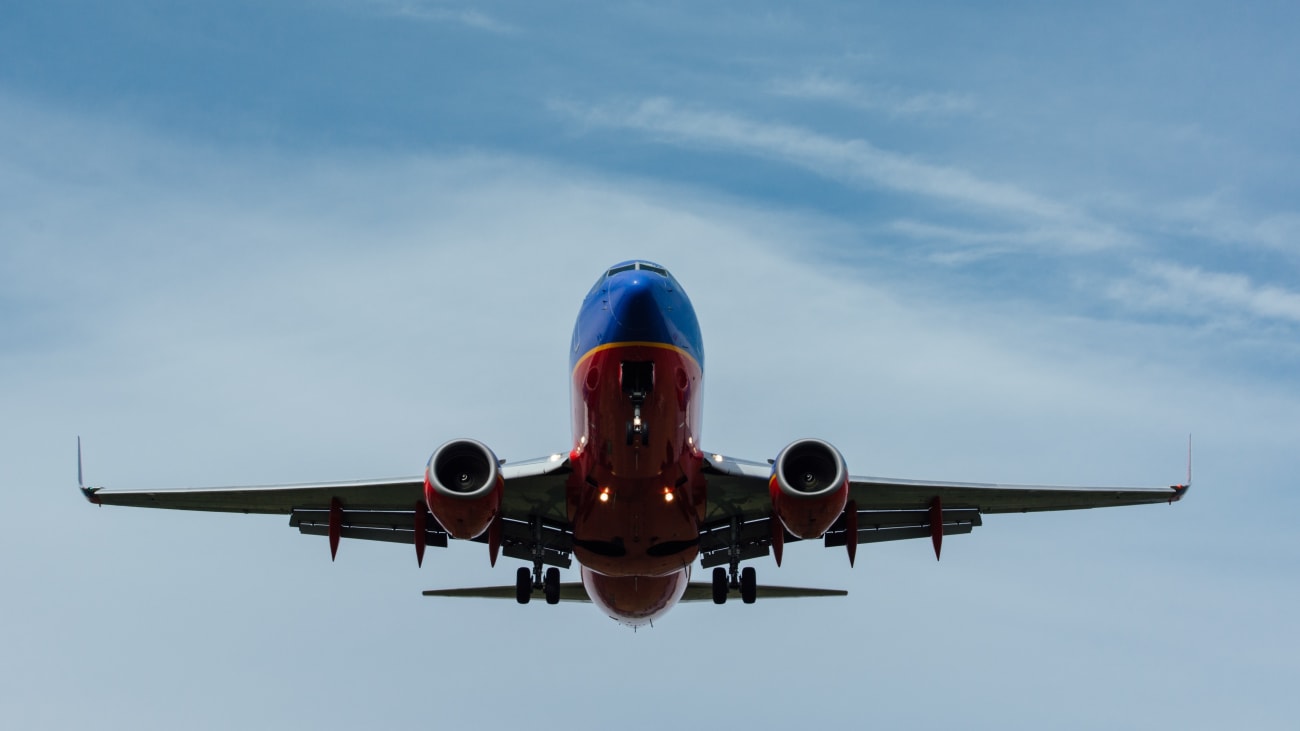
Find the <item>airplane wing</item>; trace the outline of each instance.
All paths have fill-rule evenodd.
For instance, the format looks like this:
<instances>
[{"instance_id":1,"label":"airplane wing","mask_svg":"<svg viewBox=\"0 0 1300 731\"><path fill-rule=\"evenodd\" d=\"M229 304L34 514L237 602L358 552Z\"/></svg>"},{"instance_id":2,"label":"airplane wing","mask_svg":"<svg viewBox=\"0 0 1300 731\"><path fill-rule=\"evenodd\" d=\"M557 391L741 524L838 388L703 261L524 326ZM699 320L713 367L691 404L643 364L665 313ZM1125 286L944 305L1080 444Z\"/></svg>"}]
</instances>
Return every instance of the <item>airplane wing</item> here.
<instances>
[{"instance_id":1,"label":"airplane wing","mask_svg":"<svg viewBox=\"0 0 1300 731\"><path fill-rule=\"evenodd\" d=\"M336 500L341 510L340 537L415 544L416 507L424 498L423 476L377 480L241 487L192 488L159 490L114 490L81 486L84 496L93 504L238 513L289 514L291 526L308 535L329 535L330 511ZM544 563L568 568L572 549L571 531L567 522L565 483L570 470L567 457L558 455L500 466L505 483L502 501L501 550L504 555L531 560L537 547L542 549ZM424 522L425 545L445 547L449 537L427 511ZM474 540L486 543L486 535Z\"/></svg>"},{"instance_id":2,"label":"airplane wing","mask_svg":"<svg viewBox=\"0 0 1300 731\"><path fill-rule=\"evenodd\" d=\"M1188 484L1153 488L1073 487L909 480L850 476L849 499L854 518L841 517L822 538L827 547L850 545L850 532L856 532L854 544L916 538L932 538L937 556L943 535L967 533L981 524L983 514L1063 510L1176 502L1187 492ZM768 481L772 474L772 465L709 454L704 471L709 487L709 501L701 544L702 564L706 567L727 564L733 546L738 546L741 561L769 554L774 539ZM799 540L785 533L784 542Z\"/></svg>"}]
</instances>

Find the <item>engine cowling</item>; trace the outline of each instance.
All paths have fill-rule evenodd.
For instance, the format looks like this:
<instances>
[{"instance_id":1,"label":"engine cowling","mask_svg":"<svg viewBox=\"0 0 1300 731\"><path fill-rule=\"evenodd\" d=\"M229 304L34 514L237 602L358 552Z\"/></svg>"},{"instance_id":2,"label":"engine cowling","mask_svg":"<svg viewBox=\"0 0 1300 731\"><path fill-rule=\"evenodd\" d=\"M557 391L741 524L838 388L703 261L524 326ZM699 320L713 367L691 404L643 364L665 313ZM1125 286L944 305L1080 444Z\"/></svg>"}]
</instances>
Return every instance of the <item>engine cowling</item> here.
<instances>
[{"instance_id":1,"label":"engine cowling","mask_svg":"<svg viewBox=\"0 0 1300 731\"><path fill-rule=\"evenodd\" d=\"M427 465L425 479L425 499L431 513L448 534L457 539L471 539L479 536L490 526L500 509L504 483L495 454L485 445L475 440L463 439L445 442L432 455Z\"/></svg>"},{"instance_id":2,"label":"engine cowling","mask_svg":"<svg viewBox=\"0 0 1300 731\"><path fill-rule=\"evenodd\" d=\"M803 539L820 538L843 512L847 503L849 483L845 461L836 448L824 441L816 439L804 439L792 443L783 449L775 461L769 488L774 513L790 534Z\"/></svg>"}]
</instances>

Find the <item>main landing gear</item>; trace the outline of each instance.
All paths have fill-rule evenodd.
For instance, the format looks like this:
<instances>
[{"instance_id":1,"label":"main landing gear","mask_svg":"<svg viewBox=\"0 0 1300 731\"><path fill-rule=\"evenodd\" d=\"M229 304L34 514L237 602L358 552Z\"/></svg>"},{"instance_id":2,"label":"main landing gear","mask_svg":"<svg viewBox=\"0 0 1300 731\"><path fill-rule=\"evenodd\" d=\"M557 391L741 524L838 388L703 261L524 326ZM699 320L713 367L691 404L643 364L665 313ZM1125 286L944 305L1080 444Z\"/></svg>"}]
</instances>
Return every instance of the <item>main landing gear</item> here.
<instances>
[{"instance_id":1,"label":"main landing gear","mask_svg":"<svg viewBox=\"0 0 1300 731\"><path fill-rule=\"evenodd\" d=\"M554 567L547 568L543 574L539 566L535 574L526 567L521 567L517 570L516 581L516 599L519 604L528 604L535 590L541 590L547 604L558 604L560 599L560 573L558 568Z\"/></svg>"},{"instance_id":2,"label":"main landing gear","mask_svg":"<svg viewBox=\"0 0 1300 731\"><path fill-rule=\"evenodd\" d=\"M731 591L739 590L743 603L750 604L755 603L757 593L756 570L752 567L739 568L740 559L739 538L739 521L733 518L731 529L732 537L729 553L729 570L719 566L714 568L712 576L712 596L714 604L724 604Z\"/></svg>"},{"instance_id":3,"label":"main landing gear","mask_svg":"<svg viewBox=\"0 0 1300 731\"><path fill-rule=\"evenodd\" d=\"M743 603L750 604L755 603L757 594L756 573L754 567L745 567L740 571L738 577L734 570L730 573L722 567L715 567L712 576L712 596L715 604L724 604L731 590L739 590Z\"/></svg>"},{"instance_id":4,"label":"main landing gear","mask_svg":"<svg viewBox=\"0 0 1300 731\"><path fill-rule=\"evenodd\" d=\"M541 590L547 604L558 604L560 600L560 572L558 567L549 567L543 572L543 561L545 550L542 541L542 528L539 518L531 521L533 532L533 566L531 571L526 567L519 567L516 576L516 599L519 604L528 604L535 590Z\"/></svg>"}]
</instances>

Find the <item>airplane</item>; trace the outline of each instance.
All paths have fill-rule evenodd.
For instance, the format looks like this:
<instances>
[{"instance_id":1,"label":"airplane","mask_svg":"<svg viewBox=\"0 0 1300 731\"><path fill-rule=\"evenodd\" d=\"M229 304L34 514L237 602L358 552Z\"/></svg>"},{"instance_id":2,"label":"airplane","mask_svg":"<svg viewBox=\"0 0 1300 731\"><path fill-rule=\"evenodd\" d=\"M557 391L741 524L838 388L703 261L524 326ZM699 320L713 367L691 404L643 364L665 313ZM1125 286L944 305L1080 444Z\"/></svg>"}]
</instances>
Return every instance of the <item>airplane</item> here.
<instances>
[{"instance_id":1,"label":"airplane","mask_svg":"<svg viewBox=\"0 0 1300 731\"><path fill-rule=\"evenodd\" d=\"M1184 496L1191 483L1190 439L1187 483L1165 487L1139 488L1008 485L850 476L840 450L822 439L797 438L767 462L742 460L703 450L700 445L704 351L699 324L687 293L667 269L646 259L618 263L602 273L581 303L570 346L572 448L543 458L509 464L478 440L462 438L445 442L432 453L422 477L287 485L156 490L113 490L84 486L78 438L78 482L85 497L93 504L226 512L284 514L302 534L327 536L333 561L342 538L413 544L420 566L427 546L446 547L450 539L485 543L492 567L500 555L532 563L517 569L515 585L428 590L426 596L512 598L524 605L539 593L548 604L587 600L615 621L635 627L655 622L681 601L724 603L736 593L746 605L759 598L842 596L846 591L758 585L755 567L740 564L770 555L780 567L786 543L820 539L825 547L843 547L852 566L859 544L928 537L938 560L944 536L971 532L989 514L1176 502ZM695 562L713 572L709 582L690 582ZM559 573L578 562L580 582L561 582Z\"/></svg>"}]
</instances>

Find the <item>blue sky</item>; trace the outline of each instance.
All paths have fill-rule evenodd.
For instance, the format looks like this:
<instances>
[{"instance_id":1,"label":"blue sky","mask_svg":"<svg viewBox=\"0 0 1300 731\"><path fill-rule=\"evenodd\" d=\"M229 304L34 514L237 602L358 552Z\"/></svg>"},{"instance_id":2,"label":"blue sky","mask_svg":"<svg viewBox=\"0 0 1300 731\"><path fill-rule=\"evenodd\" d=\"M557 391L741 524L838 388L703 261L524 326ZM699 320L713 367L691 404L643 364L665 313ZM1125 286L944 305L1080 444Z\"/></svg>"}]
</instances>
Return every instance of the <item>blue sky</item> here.
<instances>
[{"instance_id":1,"label":"blue sky","mask_svg":"<svg viewBox=\"0 0 1300 731\"><path fill-rule=\"evenodd\" d=\"M19 725L177 727L474 723L489 729L560 717L577 728L719 722L768 726L854 718L882 726L1286 728L1295 660L1300 533L1292 524L1300 431L1300 189L1297 12L1285 3L853 4L478 4L340 1L308 3L44 3L0 8L0 474L13 518L1 535L0 708ZM586 608L432 601L420 589L508 582L513 565L491 568L476 545L430 554L421 570L401 547L346 542L331 565L324 540L299 536L281 518L91 509L72 488L75 435L84 436L89 481L123 489L414 475L442 440L470 435L512 460L568 448L566 345L581 296L607 264L635 256L665 263L693 296L707 348L705 448L760 460L805 435L835 442L855 474L1040 483L1163 485L1182 479L1186 433L1196 434L1196 488L1179 506L990 518L974 534L949 540L940 564L920 542L870 548L851 572L840 553L795 545L781 568L758 562L762 582L848 588L847 600L679 607L653 630L631 634Z\"/></svg>"}]
</instances>

